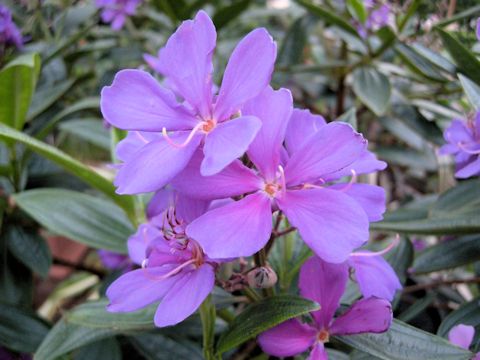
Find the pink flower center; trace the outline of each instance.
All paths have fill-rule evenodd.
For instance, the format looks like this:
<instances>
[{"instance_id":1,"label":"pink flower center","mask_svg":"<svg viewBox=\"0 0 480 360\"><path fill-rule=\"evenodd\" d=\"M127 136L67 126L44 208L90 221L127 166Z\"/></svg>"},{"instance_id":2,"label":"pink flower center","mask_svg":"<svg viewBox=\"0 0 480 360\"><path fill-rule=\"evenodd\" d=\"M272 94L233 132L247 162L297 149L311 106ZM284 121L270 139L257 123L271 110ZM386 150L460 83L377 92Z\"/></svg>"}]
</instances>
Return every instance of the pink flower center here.
<instances>
[{"instance_id":1,"label":"pink flower center","mask_svg":"<svg viewBox=\"0 0 480 360\"><path fill-rule=\"evenodd\" d=\"M266 183L264 187L264 191L271 197L275 197L276 194L280 187L278 184L274 183Z\"/></svg>"},{"instance_id":2,"label":"pink flower center","mask_svg":"<svg viewBox=\"0 0 480 360\"><path fill-rule=\"evenodd\" d=\"M201 130L206 133L208 133L214 129L216 125L216 122L213 120L205 120L207 121L203 121L202 124Z\"/></svg>"},{"instance_id":3,"label":"pink flower center","mask_svg":"<svg viewBox=\"0 0 480 360\"><path fill-rule=\"evenodd\" d=\"M319 331L317 335L317 340L320 342L325 343L329 341L329 332L327 330L323 329Z\"/></svg>"}]
</instances>

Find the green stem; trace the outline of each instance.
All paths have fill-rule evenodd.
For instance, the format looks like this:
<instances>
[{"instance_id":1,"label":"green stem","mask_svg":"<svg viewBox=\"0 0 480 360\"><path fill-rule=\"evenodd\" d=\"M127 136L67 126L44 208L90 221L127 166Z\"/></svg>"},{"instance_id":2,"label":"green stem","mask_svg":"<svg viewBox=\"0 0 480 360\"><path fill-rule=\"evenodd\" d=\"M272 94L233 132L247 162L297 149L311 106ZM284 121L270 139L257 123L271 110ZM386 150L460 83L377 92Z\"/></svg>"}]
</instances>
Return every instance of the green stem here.
<instances>
[{"instance_id":1,"label":"green stem","mask_svg":"<svg viewBox=\"0 0 480 360\"><path fill-rule=\"evenodd\" d=\"M211 300L211 295L209 295L204 301L200 307L200 315L202 324L203 338L203 348L204 358L207 360L214 360L216 359L214 351L215 333L215 324L216 312L215 307Z\"/></svg>"}]
</instances>

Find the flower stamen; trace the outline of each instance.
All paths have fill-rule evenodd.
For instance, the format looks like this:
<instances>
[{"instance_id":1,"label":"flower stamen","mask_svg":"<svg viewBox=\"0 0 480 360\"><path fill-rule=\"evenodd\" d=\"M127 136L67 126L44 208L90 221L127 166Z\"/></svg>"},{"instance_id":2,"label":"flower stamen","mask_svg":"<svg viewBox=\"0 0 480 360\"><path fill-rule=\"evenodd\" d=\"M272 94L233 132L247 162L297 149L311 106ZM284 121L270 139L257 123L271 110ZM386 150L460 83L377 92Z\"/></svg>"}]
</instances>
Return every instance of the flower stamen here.
<instances>
[{"instance_id":1,"label":"flower stamen","mask_svg":"<svg viewBox=\"0 0 480 360\"><path fill-rule=\"evenodd\" d=\"M204 124L204 122L200 122L193 128L188 136L183 143L179 144L175 143L169 136L165 127L163 127L162 132L162 134L166 141L172 146L177 148L181 148L185 147L190 143L194 136L199 130L203 128Z\"/></svg>"},{"instance_id":2,"label":"flower stamen","mask_svg":"<svg viewBox=\"0 0 480 360\"><path fill-rule=\"evenodd\" d=\"M397 246L400 240L400 237L397 233L394 239L390 245L389 245L384 249L380 251L376 252L362 252L362 251L351 253L350 256L361 256L368 257L377 256L381 256L387 253Z\"/></svg>"},{"instance_id":3,"label":"flower stamen","mask_svg":"<svg viewBox=\"0 0 480 360\"><path fill-rule=\"evenodd\" d=\"M466 147L464 143L460 142L458 142L457 145L462 151L467 153L469 154L476 155L480 154L480 149L478 150L471 150L467 148Z\"/></svg>"}]
</instances>

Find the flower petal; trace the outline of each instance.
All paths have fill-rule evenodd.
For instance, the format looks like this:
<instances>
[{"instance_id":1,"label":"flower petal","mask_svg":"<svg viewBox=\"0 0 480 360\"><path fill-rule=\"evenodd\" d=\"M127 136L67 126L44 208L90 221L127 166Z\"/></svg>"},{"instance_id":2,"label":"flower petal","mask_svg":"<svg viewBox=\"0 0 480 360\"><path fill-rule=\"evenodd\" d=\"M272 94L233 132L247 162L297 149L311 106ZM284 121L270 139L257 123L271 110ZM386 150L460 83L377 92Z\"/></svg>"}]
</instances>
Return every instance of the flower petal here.
<instances>
[{"instance_id":1,"label":"flower petal","mask_svg":"<svg viewBox=\"0 0 480 360\"><path fill-rule=\"evenodd\" d=\"M173 146L164 139L155 140L145 145L133 155L129 161L125 162L118 172L114 182L117 187L117 193L122 194L131 194L144 193L156 191L162 188L182 170L186 166L202 138L201 136L195 136L187 146L180 148ZM171 136L172 140L180 143L184 141L189 134L182 132Z\"/></svg>"},{"instance_id":2,"label":"flower petal","mask_svg":"<svg viewBox=\"0 0 480 360\"><path fill-rule=\"evenodd\" d=\"M156 80L147 72L139 70L128 69L118 72L115 77L111 86L107 86L102 89L100 106L104 118L112 125L118 128L126 130L161 131L164 126L169 130L184 130L192 128L199 122L185 107L177 102L172 92L160 86Z\"/></svg>"},{"instance_id":3,"label":"flower petal","mask_svg":"<svg viewBox=\"0 0 480 360\"><path fill-rule=\"evenodd\" d=\"M297 227L302 238L313 251L324 260L333 263L340 263L346 260L352 251L365 243L369 236L369 223L365 212L355 200L339 191L324 189L301 190L287 191L283 197L277 199L278 206L283 210L292 225Z\"/></svg>"},{"instance_id":4,"label":"flower petal","mask_svg":"<svg viewBox=\"0 0 480 360\"><path fill-rule=\"evenodd\" d=\"M272 228L271 209L270 199L260 193L255 193L245 197L241 200L210 211L193 221L186 229L187 235L197 241L202 247L207 255L211 258L219 259L226 258L231 258L243 256L250 256L262 248L268 240Z\"/></svg>"},{"instance_id":5,"label":"flower petal","mask_svg":"<svg viewBox=\"0 0 480 360\"><path fill-rule=\"evenodd\" d=\"M343 123L330 123L320 128L313 136L308 138L301 148L292 155L287 164L285 170L287 185L292 186L307 182L316 182L332 173L337 172L349 166L356 161L366 148L367 143L363 136L355 131L349 124Z\"/></svg>"},{"instance_id":6,"label":"flower petal","mask_svg":"<svg viewBox=\"0 0 480 360\"><path fill-rule=\"evenodd\" d=\"M327 263L315 255L307 260L301 268L300 272L299 281L300 292L303 297L313 300L320 304L321 309L312 313L317 323L319 328L328 328L338 306L341 297L344 293L348 278L348 265L345 263L337 264Z\"/></svg>"},{"instance_id":7,"label":"flower petal","mask_svg":"<svg viewBox=\"0 0 480 360\"><path fill-rule=\"evenodd\" d=\"M184 21L170 38L164 48L159 51L159 58L158 63L155 63L157 70L166 77L173 85L175 89L189 104L193 106L200 115L205 118L211 117L212 91L212 73L213 69L212 58L216 43L216 32L213 23L207 14L203 11L199 11L194 20L190 20Z\"/></svg>"},{"instance_id":8,"label":"flower petal","mask_svg":"<svg viewBox=\"0 0 480 360\"><path fill-rule=\"evenodd\" d=\"M328 360L328 354L322 342L317 342L313 348L307 359L308 360Z\"/></svg>"},{"instance_id":9,"label":"flower petal","mask_svg":"<svg viewBox=\"0 0 480 360\"><path fill-rule=\"evenodd\" d=\"M210 201L195 199L181 194L177 194L177 198L176 202L175 207L176 214L178 218L184 221L188 224L206 212L210 204Z\"/></svg>"},{"instance_id":10,"label":"flower petal","mask_svg":"<svg viewBox=\"0 0 480 360\"><path fill-rule=\"evenodd\" d=\"M269 84L274 66L276 55L276 45L266 29L262 28L258 28L251 32L241 40L234 50L230 58L226 68L217 100L214 113L215 117L219 122L227 119L239 110L245 102L261 93L265 87Z\"/></svg>"},{"instance_id":11,"label":"flower petal","mask_svg":"<svg viewBox=\"0 0 480 360\"><path fill-rule=\"evenodd\" d=\"M116 156L120 161L125 162L129 161L136 152L145 145L152 141L162 139L162 135L158 133L150 132L130 131L126 134L128 135L118 143L116 149Z\"/></svg>"},{"instance_id":12,"label":"flower petal","mask_svg":"<svg viewBox=\"0 0 480 360\"><path fill-rule=\"evenodd\" d=\"M362 299L356 302L343 314L334 320L334 322L330 328L330 333L333 335L350 335L364 333L381 333L387 331L392 321L392 308L390 303L386 300L373 297Z\"/></svg>"},{"instance_id":13,"label":"flower petal","mask_svg":"<svg viewBox=\"0 0 480 360\"><path fill-rule=\"evenodd\" d=\"M202 162L200 170L203 176L208 176L216 174L222 170L236 159L241 156L247 151L248 147L255 137L261 126L261 122L258 118L251 116L244 116L225 122L217 124L216 128L209 133L205 139L204 151L205 157Z\"/></svg>"},{"instance_id":14,"label":"flower petal","mask_svg":"<svg viewBox=\"0 0 480 360\"><path fill-rule=\"evenodd\" d=\"M316 330L312 327L306 324L302 324L298 319L290 319L262 333L258 337L258 343L264 352L270 355L280 357L294 356L305 351L315 342Z\"/></svg>"},{"instance_id":15,"label":"flower petal","mask_svg":"<svg viewBox=\"0 0 480 360\"><path fill-rule=\"evenodd\" d=\"M386 210L385 199L385 190L381 187L373 185L356 183L358 184L337 184L327 187L330 189L338 190L351 197L361 206L367 215L370 222L379 221L383 219L383 214Z\"/></svg>"},{"instance_id":16,"label":"flower petal","mask_svg":"<svg viewBox=\"0 0 480 360\"><path fill-rule=\"evenodd\" d=\"M147 248L152 241L158 238L162 237L162 232L155 226L149 223L139 225L136 233L129 237L127 244L129 256L136 265L141 265L143 261L146 257L146 252Z\"/></svg>"},{"instance_id":17,"label":"flower petal","mask_svg":"<svg viewBox=\"0 0 480 360\"><path fill-rule=\"evenodd\" d=\"M172 180L172 186L179 192L183 194L201 199L220 199L240 195L257 190L261 185L261 180L253 171L242 164L240 160L235 160L221 171L215 175L209 176L202 176L200 172L200 168L203 157L202 151L198 150L183 171Z\"/></svg>"},{"instance_id":18,"label":"flower petal","mask_svg":"<svg viewBox=\"0 0 480 360\"><path fill-rule=\"evenodd\" d=\"M148 204L146 211L148 220L161 214L165 210L171 206L174 205L175 193L171 188L165 188L158 191L153 195Z\"/></svg>"},{"instance_id":19,"label":"flower petal","mask_svg":"<svg viewBox=\"0 0 480 360\"><path fill-rule=\"evenodd\" d=\"M245 115L253 115L260 119L262 123L262 127L249 147L248 152L248 156L265 178L273 180L279 164L280 164L280 153L285 134L286 129L293 105L293 100L290 91L286 89L282 89L275 91L269 85L260 95L246 103L242 113Z\"/></svg>"},{"instance_id":20,"label":"flower petal","mask_svg":"<svg viewBox=\"0 0 480 360\"><path fill-rule=\"evenodd\" d=\"M472 326L463 324L459 324L453 327L452 327L448 334L448 338L450 342L460 347L468 350L472 342L474 335L476 329Z\"/></svg>"},{"instance_id":21,"label":"flower petal","mask_svg":"<svg viewBox=\"0 0 480 360\"><path fill-rule=\"evenodd\" d=\"M166 266L161 268L143 269L139 269L126 273L113 282L107 289L106 294L110 302L106 310L112 312L128 312L137 310L142 308L161 299L180 278L175 276L162 280L155 279L175 268L172 266Z\"/></svg>"},{"instance_id":22,"label":"flower petal","mask_svg":"<svg viewBox=\"0 0 480 360\"><path fill-rule=\"evenodd\" d=\"M373 296L391 301L392 301L395 295L396 291L401 289L402 287L397 275L389 263L381 256L356 256L354 255L349 257L349 262L355 271L355 276L362 295L367 298ZM361 252L370 253L369 251L363 251Z\"/></svg>"},{"instance_id":23,"label":"flower petal","mask_svg":"<svg viewBox=\"0 0 480 360\"><path fill-rule=\"evenodd\" d=\"M449 127L445 130L444 135L444 139L448 142L453 144L457 144L460 142L474 142L473 134L471 129L467 126L466 122L460 119L454 119Z\"/></svg>"},{"instance_id":24,"label":"flower petal","mask_svg":"<svg viewBox=\"0 0 480 360\"><path fill-rule=\"evenodd\" d=\"M290 155L297 151L302 147L303 143L307 141L309 137L316 133L320 127L326 125L325 119L320 115L313 114L308 110L294 109L289 120L285 141L286 147Z\"/></svg>"},{"instance_id":25,"label":"flower petal","mask_svg":"<svg viewBox=\"0 0 480 360\"><path fill-rule=\"evenodd\" d=\"M161 327L174 325L182 321L195 312L214 287L215 276L213 268L209 264L204 264L199 268L184 275L182 279L175 284L161 302L156 311L154 319L155 325Z\"/></svg>"},{"instance_id":26,"label":"flower petal","mask_svg":"<svg viewBox=\"0 0 480 360\"><path fill-rule=\"evenodd\" d=\"M476 159L468 163L456 171L455 176L458 178L462 178L462 179L470 177L476 175L480 174L480 156L477 156Z\"/></svg>"},{"instance_id":27,"label":"flower petal","mask_svg":"<svg viewBox=\"0 0 480 360\"><path fill-rule=\"evenodd\" d=\"M352 175L352 169L357 175L362 174L366 174L374 172L383 170L387 167L387 163L376 158L375 154L370 151L365 149L361 154L357 160L347 167L337 172L333 173L329 175L324 178L325 181L330 181L337 180L343 177Z\"/></svg>"}]
</instances>

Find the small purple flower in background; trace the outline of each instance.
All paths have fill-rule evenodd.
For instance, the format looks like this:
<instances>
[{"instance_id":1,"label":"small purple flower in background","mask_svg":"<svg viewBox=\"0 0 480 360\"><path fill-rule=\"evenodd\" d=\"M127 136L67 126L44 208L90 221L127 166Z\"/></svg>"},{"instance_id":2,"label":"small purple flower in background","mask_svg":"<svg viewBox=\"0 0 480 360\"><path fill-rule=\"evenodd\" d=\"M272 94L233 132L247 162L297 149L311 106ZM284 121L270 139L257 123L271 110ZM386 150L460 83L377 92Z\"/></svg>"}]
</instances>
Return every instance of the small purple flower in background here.
<instances>
[{"instance_id":1,"label":"small purple flower in background","mask_svg":"<svg viewBox=\"0 0 480 360\"><path fill-rule=\"evenodd\" d=\"M129 312L137 310L156 302L160 301L154 320L156 326L161 327L174 325L182 321L193 313L213 289L215 277L215 270L218 263L205 256L202 249L196 241L188 237L185 233L185 226L191 221L207 210L209 202L191 199L178 195L174 195L174 207L170 206L162 212L163 222L162 227L157 229L156 237L148 239L141 269L134 270L123 275L110 285L106 294L110 301L107 310L113 312ZM147 232L139 235L148 236Z\"/></svg>"},{"instance_id":2,"label":"small purple flower in background","mask_svg":"<svg viewBox=\"0 0 480 360\"><path fill-rule=\"evenodd\" d=\"M345 290L348 278L348 267L346 263L340 264L329 264L316 257L311 257L301 268L299 280L300 294L304 297L320 303L321 309L312 313L313 323L303 323L296 319L289 320L263 333L257 338L262 350L268 354L280 357L293 356L310 350L310 359L329 359L324 344L329 341L330 336L339 335L351 335L365 333L381 333L387 331L392 321L392 309L390 304L387 300L374 297L364 298L354 303L341 315L334 319L334 315L340 304L340 299Z\"/></svg>"},{"instance_id":3,"label":"small purple flower in background","mask_svg":"<svg viewBox=\"0 0 480 360\"><path fill-rule=\"evenodd\" d=\"M364 6L368 12L368 16L364 24L363 24L355 20L355 24L360 35L365 38L368 34L368 31L376 31L381 28L389 24L390 19L391 9L391 5L385 2L381 3L375 0L364 0Z\"/></svg>"},{"instance_id":4,"label":"small purple flower in background","mask_svg":"<svg viewBox=\"0 0 480 360\"><path fill-rule=\"evenodd\" d=\"M448 143L440 148L440 154L451 154L455 156L456 166L456 171L455 176L458 178L468 178L468 177L480 175L480 112L477 112L474 119L471 118L466 121L459 119L454 119L449 127L444 132L444 138Z\"/></svg>"},{"instance_id":5,"label":"small purple flower in background","mask_svg":"<svg viewBox=\"0 0 480 360\"><path fill-rule=\"evenodd\" d=\"M128 269L131 265L130 258L126 255L102 249L97 252L102 263L105 268L112 270L124 269Z\"/></svg>"},{"instance_id":6,"label":"small purple flower in background","mask_svg":"<svg viewBox=\"0 0 480 360\"><path fill-rule=\"evenodd\" d=\"M235 48L227 65L218 95L214 97L212 89L212 58L216 43L216 30L206 12L200 11L194 20L185 21L170 38L157 59L147 58L165 78L169 88L162 87L149 73L138 70L124 70L117 73L112 85L103 89L101 97L101 110L106 120L116 127L135 132L126 142L130 143L135 135L142 143L124 162L115 179L118 194L130 194L155 191L164 186L185 167L198 147L203 145L202 175L212 175L220 171L245 152L261 126L261 122L257 117L238 113L246 102L258 94L269 84L276 56L276 46L268 32L262 28L251 31ZM176 95L182 96L184 102L178 102Z\"/></svg>"},{"instance_id":7,"label":"small purple flower in background","mask_svg":"<svg viewBox=\"0 0 480 360\"><path fill-rule=\"evenodd\" d=\"M110 23L113 30L117 31L121 29L123 26L127 17L135 14L137 7L142 0L96 0L95 4L98 8L102 10L101 15L102 21L106 23Z\"/></svg>"},{"instance_id":8,"label":"small purple flower in background","mask_svg":"<svg viewBox=\"0 0 480 360\"><path fill-rule=\"evenodd\" d=\"M478 41L480 41L480 18L478 18L476 22L476 36Z\"/></svg>"},{"instance_id":9,"label":"small purple flower in background","mask_svg":"<svg viewBox=\"0 0 480 360\"><path fill-rule=\"evenodd\" d=\"M385 208L384 190L378 186L348 183L327 185L328 183L352 174L368 173L385 168L386 164L378 160L366 149L367 141L348 124L338 122L326 124L322 117L311 115L308 111L292 110L292 97L287 89L274 90L268 87L261 95L244 105L243 114L252 115L262 120L262 127L246 153L258 171L247 168L238 159L217 175L205 177L201 175L200 166L201 156L196 154L185 170L174 179L171 185L180 192L193 197L208 199L225 198L247 194L242 199L209 212L192 222L187 228L187 233L201 244L207 254L214 258L229 258L252 255L266 244L272 230L272 211L279 209L285 213L290 223L298 229L302 238L313 251L324 260L337 263L346 261L351 252L365 243L368 239L369 221L380 221ZM286 148L282 146L285 138Z\"/></svg>"},{"instance_id":10,"label":"small purple flower in background","mask_svg":"<svg viewBox=\"0 0 480 360\"><path fill-rule=\"evenodd\" d=\"M460 324L455 326L449 331L448 338L450 342L464 349L468 350L472 342L474 337L475 331L474 327L469 325ZM475 357L471 360L480 360L480 353L477 353Z\"/></svg>"},{"instance_id":11,"label":"small purple flower in background","mask_svg":"<svg viewBox=\"0 0 480 360\"><path fill-rule=\"evenodd\" d=\"M12 19L12 14L10 10L5 6L0 4L0 44L5 45L13 45L18 48L21 48L23 45L23 40L20 31L15 24Z\"/></svg>"}]
</instances>

